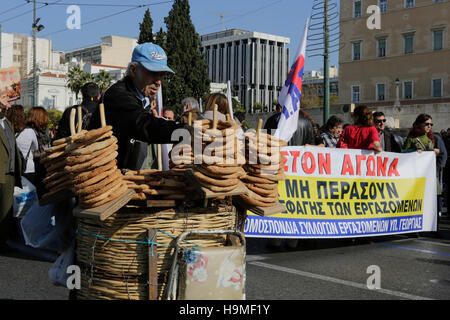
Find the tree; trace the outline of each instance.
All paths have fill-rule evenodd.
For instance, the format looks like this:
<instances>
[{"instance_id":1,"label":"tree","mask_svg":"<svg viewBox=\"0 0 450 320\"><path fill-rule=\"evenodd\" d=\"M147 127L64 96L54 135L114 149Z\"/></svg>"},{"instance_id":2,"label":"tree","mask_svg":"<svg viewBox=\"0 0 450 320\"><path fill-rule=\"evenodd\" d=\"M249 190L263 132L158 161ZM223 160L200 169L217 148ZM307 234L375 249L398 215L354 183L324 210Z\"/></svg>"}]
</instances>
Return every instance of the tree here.
<instances>
[{"instance_id":1,"label":"tree","mask_svg":"<svg viewBox=\"0 0 450 320\"><path fill-rule=\"evenodd\" d=\"M112 84L113 80L113 79L110 73L106 72L105 70L101 70L95 77L95 82L99 87L101 92L103 92Z\"/></svg>"},{"instance_id":2,"label":"tree","mask_svg":"<svg viewBox=\"0 0 450 320\"><path fill-rule=\"evenodd\" d=\"M160 29L157 33L155 37L155 43L161 47L165 50L166 50L166 46L165 44L166 38L166 34L161 27Z\"/></svg>"},{"instance_id":3,"label":"tree","mask_svg":"<svg viewBox=\"0 0 450 320\"><path fill-rule=\"evenodd\" d=\"M153 21L151 17L149 9L147 9L144 15L144 17L142 23L139 23L140 32L138 40L138 44L140 44L148 42L154 42L152 29L153 27Z\"/></svg>"},{"instance_id":4,"label":"tree","mask_svg":"<svg viewBox=\"0 0 450 320\"><path fill-rule=\"evenodd\" d=\"M81 90L81 89L84 84L84 73L79 66L74 66L69 69L67 76L67 82L66 86L73 92L75 93L76 97L77 101L78 99L78 95Z\"/></svg>"},{"instance_id":5,"label":"tree","mask_svg":"<svg viewBox=\"0 0 450 320\"><path fill-rule=\"evenodd\" d=\"M59 122L61 118L63 113L61 111L57 110L47 110L49 118L49 129L54 129Z\"/></svg>"},{"instance_id":6,"label":"tree","mask_svg":"<svg viewBox=\"0 0 450 320\"><path fill-rule=\"evenodd\" d=\"M196 98L203 97L209 93L209 87L210 81L208 77L206 59L200 52L201 43L200 38L190 18L190 8L188 0L175 0L172 8L168 15L164 20L167 27L165 46L165 50L168 56L168 66L176 73L168 74L163 83L163 97L164 105L175 105L179 106L182 99L191 96Z\"/></svg>"}]
</instances>

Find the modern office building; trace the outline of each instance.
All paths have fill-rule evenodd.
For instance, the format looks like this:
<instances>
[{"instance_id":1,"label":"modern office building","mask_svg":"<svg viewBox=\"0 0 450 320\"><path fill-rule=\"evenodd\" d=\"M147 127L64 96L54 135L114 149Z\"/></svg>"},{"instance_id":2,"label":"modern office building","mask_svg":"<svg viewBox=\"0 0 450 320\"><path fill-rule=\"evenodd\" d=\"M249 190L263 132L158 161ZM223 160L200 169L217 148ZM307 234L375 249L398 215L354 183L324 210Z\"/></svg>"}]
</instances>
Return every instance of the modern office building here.
<instances>
[{"instance_id":1,"label":"modern office building","mask_svg":"<svg viewBox=\"0 0 450 320\"><path fill-rule=\"evenodd\" d=\"M67 62L71 62L83 65L83 64L88 63L108 65L122 67L127 67L131 59L132 53L137 44L137 39L133 38L129 38L110 35L101 38L101 44L65 52L65 58Z\"/></svg>"},{"instance_id":2,"label":"modern office building","mask_svg":"<svg viewBox=\"0 0 450 320\"><path fill-rule=\"evenodd\" d=\"M343 47L339 55L339 102L343 104L354 103L362 103L377 106L425 104L450 101L450 0L340 0L340 27L342 34ZM377 5L380 9L380 29L373 29L367 22L371 15L366 13L370 5Z\"/></svg>"},{"instance_id":3,"label":"modern office building","mask_svg":"<svg viewBox=\"0 0 450 320\"><path fill-rule=\"evenodd\" d=\"M232 96L237 96L247 111L252 113L254 104L258 102L266 106L270 110L274 110L273 101L277 99L290 68L289 50L287 46L290 42L289 38L257 32L252 32L236 29L232 29L201 36L202 45L201 50L205 55L208 66L210 80L214 83L226 83L230 80L233 92Z\"/></svg>"}]
</instances>

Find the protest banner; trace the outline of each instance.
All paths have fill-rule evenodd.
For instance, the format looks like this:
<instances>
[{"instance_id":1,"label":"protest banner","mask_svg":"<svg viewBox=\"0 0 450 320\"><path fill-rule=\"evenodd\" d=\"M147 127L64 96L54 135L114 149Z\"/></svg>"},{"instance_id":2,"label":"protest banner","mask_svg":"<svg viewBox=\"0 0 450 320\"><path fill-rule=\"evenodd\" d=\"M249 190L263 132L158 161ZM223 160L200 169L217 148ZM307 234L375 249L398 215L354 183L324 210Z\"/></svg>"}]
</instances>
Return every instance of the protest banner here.
<instances>
[{"instance_id":1,"label":"protest banner","mask_svg":"<svg viewBox=\"0 0 450 320\"><path fill-rule=\"evenodd\" d=\"M373 151L294 146L281 148L281 152L286 156L284 169L287 179L278 183L279 202L286 206L286 211L269 217L260 217L249 212L244 230L246 237L284 238L337 238L388 235L412 232L436 231L437 216L436 183L436 160L434 152L392 153L385 152L375 155Z\"/></svg>"}]
</instances>

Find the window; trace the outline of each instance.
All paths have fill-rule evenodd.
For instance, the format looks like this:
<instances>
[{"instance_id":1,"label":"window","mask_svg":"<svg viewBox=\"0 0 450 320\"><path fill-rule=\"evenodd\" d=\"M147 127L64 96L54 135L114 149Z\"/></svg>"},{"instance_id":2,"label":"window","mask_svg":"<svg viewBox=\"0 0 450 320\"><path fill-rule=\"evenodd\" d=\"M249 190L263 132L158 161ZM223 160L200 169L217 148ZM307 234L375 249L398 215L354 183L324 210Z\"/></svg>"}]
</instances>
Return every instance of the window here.
<instances>
[{"instance_id":1,"label":"window","mask_svg":"<svg viewBox=\"0 0 450 320\"><path fill-rule=\"evenodd\" d=\"M413 8L414 6L414 0L405 0L405 8Z\"/></svg>"},{"instance_id":2,"label":"window","mask_svg":"<svg viewBox=\"0 0 450 320\"><path fill-rule=\"evenodd\" d=\"M352 103L358 103L360 100L360 86L358 85L354 85L356 86L352 86L352 97L351 99Z\"/></svg>"},{"instance_id":3,"label":"window","mask_svg":"<svg viewBox=\"0 0 450 320\"><path fill-rule=\"evenodd\" d=\"M362 6L361 1L354 1L353 4L353 17L356 18L361 17L362 10Z\"/></svg>"},{"instance_id":4,"label":"window","mask_svg":"<svg viewBox=\"0 0 450 320\"><path fill-rule=\"evenodd\" d=\"M407 81L403 82L403 99L412 99L413 97L413 81Z\"/></svg>"},{"instance_id":5,"label":"window","mask_svg":"<svg viewBox=\"0 0 450 320\"><path fill-rule=\"evenodd\" d=\"M379 0L379 4L380 12L382 13L386 13L387 11L387 0Z\"/></svg>"},{"instance_id":6,"label":"window","mask_svg":"<svg viewBox=\"0 0 450 320\"><path fill-rule=\"evenodd\" d=\"M410 54L414 52L414 35L412 34L407 34L409 35L404 35L404 54Z\"/></svg>"},{"instance_id":7,"label":"window","mask_svg":"<svg viewBox=\"0 0 450 320\"><path fill-rule=\"evenodd\" d=\"M352 44L352 59L353 61L357 61L361 60L361 42L356 42Z\"/></svg>"},{"instance_id":8,"label":"window","mask_svg":"<svg viewBox=\"0 0 450 320\"><path fill-rule=\"evenodd\" d=\"M376 87L376 100L379 101L385 101L385 84L377 84Z\"/></svg>"},{"instance_id":9,"label":"window","mask_svg":"<svg viewBox=\"0 0 450 320\"><path fill-rule=\"evenodd\" d=\"M433 50L442 50L443 48L443 30L437 30L433 31Z\"/></svg>"},{"instance_id":10,"label":"window","mask_svg":"<svg viewBox=\"0 0 450 320\"><path fill-rule=\"evenodd\" d=\"M378 39L377 44L377 56L380 57L385 57L386 55L386 44L387 40L384 38L382 39Z\"/></svg>"},{"instance_id":11,"label":"window","mask_svg":"<svg viewBox=\"0 0 450 320\"><path fill-rule=\"evenodd\" d=\"M442 97L443 86L442 85L442 79L433 79L432 82L432 97L436 98L441 97Z\"/></svg>"}]
</instances>

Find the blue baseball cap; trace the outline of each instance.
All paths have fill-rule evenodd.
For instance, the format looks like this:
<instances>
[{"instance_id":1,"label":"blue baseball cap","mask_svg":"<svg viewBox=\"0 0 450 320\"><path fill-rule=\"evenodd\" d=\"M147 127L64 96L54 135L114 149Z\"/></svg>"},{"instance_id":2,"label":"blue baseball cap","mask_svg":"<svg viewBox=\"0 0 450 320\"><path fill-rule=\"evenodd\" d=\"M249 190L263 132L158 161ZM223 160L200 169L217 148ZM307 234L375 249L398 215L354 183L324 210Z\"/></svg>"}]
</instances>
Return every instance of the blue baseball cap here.
<instances>
[{"instance_id":1,"label":"blue baseball cap","mask_svg":"<svg viewBox=\"0 0 450 320\"><path fill-rule=\"evenodd\" d=\"M159 46L153 43L148 42L148 43L139 44L133 51L132 58L132 62L138 62L144 66L147 70L155 72L170 72L174 73L167 65L167 56L164 50Z\"/></svg>"}]
</instances>

